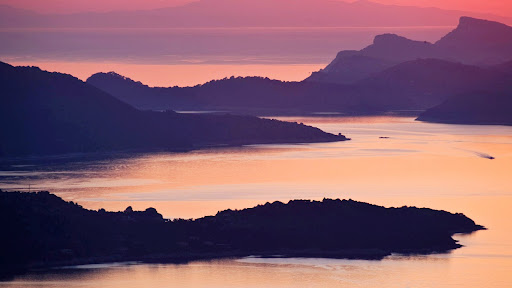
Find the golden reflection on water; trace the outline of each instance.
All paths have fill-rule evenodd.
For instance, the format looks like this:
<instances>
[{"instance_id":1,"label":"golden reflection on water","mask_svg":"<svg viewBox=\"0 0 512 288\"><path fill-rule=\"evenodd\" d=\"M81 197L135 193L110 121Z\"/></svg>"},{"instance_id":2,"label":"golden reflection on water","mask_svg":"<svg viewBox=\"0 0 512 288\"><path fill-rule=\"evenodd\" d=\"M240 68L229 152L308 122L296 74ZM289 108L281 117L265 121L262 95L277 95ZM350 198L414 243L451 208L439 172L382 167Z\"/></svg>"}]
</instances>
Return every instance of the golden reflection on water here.
<instances>
[{"instance_id":1,"label":"golden reflection on water","mask_svg":"<svg viewBox=\"0 0 512 288\"><path fill-rule=\"evenodd\" d=\"M388 206L410 205L464 213L489 230L456 237L466 246L449 254L418 257L391 257L383 261L354 261L319 259L251 259L192 263L188 265L137 265L88 270L77 273L57 271L47 274L24 277L13 283L33 288L43 283L45 287L64 287L68 284L101 287L329 287L337 286L358 287L512 287L512 208L512 127L447 125L414 122L411 118L382 117L362 118L320 118L284 118L313 125L334 133L343 133L354 140L346 142L299 145L269 145L196 151L181 154L155 153L113 158L109 160L87 161L50 168L64 173L46 174L26 181L38 180L38 186L48 188L62 197L92 209L124 210L129 204L138 210L153 206L166 217L192 218L215 214L218 210L249 207L269 201L296 199L348 198ZM24 179L8 183L12 186L25 185ZM0 177L0 187L7 183Z\"/></svg>"},{"instance_id":2,"label":"golden reflection on water","mask_svg":"<svg viewBox=\"0 0 512 288\"><path fill-rule=\"evenodd\" d=\"M248 147L204 150L181 154L158 153L140 155L96 163L75 175L45 179L34 186L50 189L66 199L76 201L88 208L97 209L124 210L129 204L138 209L144 209L152 205L167 217L197 217L213 214L222 209L246 207L269 201L303 198L321 199L325 197L348 198L390 205L402 205L411 204L423 206L422 202L408 203L405 199L412 196L422 198L493 196L511 195L512 187L509 177L512 165L512 133L508 134L512 129L507 127L485 128L501 130L499 135L487 135L469 126L446 129L445 125L416 123L408 119L375 117L364 123L328 118L298 119L302 122L311 123L332 132L343 132L354 140L346 142L313 144L309 145L268 145ZM496 160L485 159L481 155L492 155ZM390 203L386 198L394 199L395 203ZM383 135L390 139L380 139Z\"/></svg>"}]
</instances>

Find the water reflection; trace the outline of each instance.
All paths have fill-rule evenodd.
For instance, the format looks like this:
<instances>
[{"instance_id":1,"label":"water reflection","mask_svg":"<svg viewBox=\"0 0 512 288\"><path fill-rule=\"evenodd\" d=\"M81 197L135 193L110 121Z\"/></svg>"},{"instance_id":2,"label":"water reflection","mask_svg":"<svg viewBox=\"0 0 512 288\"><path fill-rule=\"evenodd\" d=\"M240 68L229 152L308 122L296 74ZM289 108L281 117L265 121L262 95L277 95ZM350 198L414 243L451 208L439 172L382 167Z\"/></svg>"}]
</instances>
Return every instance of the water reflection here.
<instances>
[{"instance_id":1,"label":"water reflection","mask_svg":"<svg viewBox=\"0 0 512 288\"><path fill-rule=\"evenodd\" d=\"M290 145L262 145L194 151L187 153L162 153L71 156L47 159L31 159L1 162L0 187L4 189L40 189L49 190L68 200L76 201L88 208L95 209L123 210L130 205L137 209L144 209L152 205L167 217L198 217L215 213L221 209L246 207L268 201L302 198L320 199L324 197L345 198L395 205L423 203L407 203L404 197L507 196L512 190L512 182L507 178L512 164L512 128L496 126L472 126L431 124L414 122L411 118L383 117L355 118L317 117L313 118L287 118L283 119L312 124L334 133L343 132L354 139L348 142ZM492 155L496 160L485 159L481 155ZM392 204L386 198L399 201Z\"/></svg>"},{"instance_id":2,"label":"water reflection","mask_svg":"<svg viewBox=\"0 0 512 288\"><path fill-rule=\"evenodd\" d=\"M249 258L237 260L228 260L201 262L195 262L185 265L115 265L95 269L55 270L48 273L20 277L9 283L0 283L4 287L341 287L508 287L506 270L499 268L510 268L510 266L489 268L488 264L492 264L488 258L470 259L432 256L426 257L408 257L394 256L382 261L337 260L333 259L267 259ZM475 274L475 267L479 273Z\"/></svg>"},{"instance_id":3,"label":"water reflection","mask_svg":"<svg viewBox=\"0 0 512 288\"><path fill-rule=\"evenodd\" d=\"M48 189L67 200L71 200L92 209L124 210L129 204L136 209L155 207L167 217L197 217L213 214L222 209L248 207L268 201L296 199L348 198L389 206L413 205L464 213L489 229L470 235L456 235L464 247L449 254L415 257L393 256L381 261L354 261L323 259L262 259L256 258L191 263L187 265L126 265L97 269L56 271L22 277L13 282L0 284L9 287L249 287L323 287L332 286L365 287L512 287L512 224L511 220L512 186L509 175L512 170L512 127L448 125L419 123L410 118L383 117L357 118L284 118L313 125L334 133L343 133L352 138L350 142L291 145L263 145L195 151L187 153L160 153L75 156L69 158L47 159L1 160L0 187L13 189L28 187ZM482 154L493 155L494 160L482 158Z\"/></svg>"}]
</instances>

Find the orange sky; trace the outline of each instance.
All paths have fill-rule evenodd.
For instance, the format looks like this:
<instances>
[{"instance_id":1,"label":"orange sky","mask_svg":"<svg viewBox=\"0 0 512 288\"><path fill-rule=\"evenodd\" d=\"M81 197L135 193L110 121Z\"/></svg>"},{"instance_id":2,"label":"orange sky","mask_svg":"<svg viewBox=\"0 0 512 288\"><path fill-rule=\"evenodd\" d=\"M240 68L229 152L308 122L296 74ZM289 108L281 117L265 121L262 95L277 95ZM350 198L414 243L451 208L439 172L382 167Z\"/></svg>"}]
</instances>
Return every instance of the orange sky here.
<instances>
[{"instance_id":1,"label":"orange sky","mask_svg":"<svg viewBox=\"0 0 512 288\"><path fill-rule=\"evenodd\" d=\"M20 8L24 8L46 13L57 12L61 13L87 11L104 11L124 9L126 10L145 9L150 9L180 5L181 4L194 1L195 0L0 0L0 4L8 5ZM512 1L508 0L374 0L372 1L388 4L427 6L438 7L442 8L498 14L504 16L512 16ZM354 0L347 0L348 3Z\"/></svg>"}]
</instances>

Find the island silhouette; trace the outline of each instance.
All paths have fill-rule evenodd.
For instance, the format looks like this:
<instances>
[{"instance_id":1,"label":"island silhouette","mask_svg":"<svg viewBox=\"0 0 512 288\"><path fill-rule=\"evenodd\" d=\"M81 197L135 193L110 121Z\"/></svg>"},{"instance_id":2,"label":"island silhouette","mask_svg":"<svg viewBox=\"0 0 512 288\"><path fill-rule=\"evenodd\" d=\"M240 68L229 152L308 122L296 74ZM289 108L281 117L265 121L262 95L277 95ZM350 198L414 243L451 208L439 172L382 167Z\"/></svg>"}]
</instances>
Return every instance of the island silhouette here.
<instances>
[{"instance_id":1,"label":"island silhouette","mask_svg":"<svg viewBox=\"0 0 512 288\"><path fill-rule=\"evenodd\" d=\"M463 214L415 207L387 208L351 200L327 199L320 201L294 200L287 203L275 202L241 210L227 210L219 212L215 215L196 219L165 219L153 208L135 212L130 206L122 212L95 211L88 210L73 202L67 202L48 192L0 192L0 221L4 237L0 237L0 270L5 275L20 273L31 269L84 264L123 261L137 261L167 263L184 262L192 260L256 255L264 257L317 257L378 260L393 253L422 254L445 252L461 247L451 236L456 233L470 233L484 228Z\"/></svg>"}]
</instances>

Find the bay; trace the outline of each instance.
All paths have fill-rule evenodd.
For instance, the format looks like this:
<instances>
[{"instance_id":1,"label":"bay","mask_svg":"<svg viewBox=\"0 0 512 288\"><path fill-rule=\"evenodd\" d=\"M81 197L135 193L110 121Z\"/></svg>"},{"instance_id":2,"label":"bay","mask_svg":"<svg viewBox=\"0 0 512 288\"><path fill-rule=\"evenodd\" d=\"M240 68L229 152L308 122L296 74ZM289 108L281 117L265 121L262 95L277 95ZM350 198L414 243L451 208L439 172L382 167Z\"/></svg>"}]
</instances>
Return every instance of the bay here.
<instances>
[{"instance_id":1,"label":"bay","mask_svg":"<svg viewBox=\"0 0 512 288\"><path fill-rule=\"evenodd\" d=\"M412 117L325 117L279 118L312 125L333 133L343 133L354 140L345 142L289 145L261 145L200 150L186 153L156 153L100 155L73 155L0 160L0 188L11 190L44 189L91 209L123 210L130 205L138 210L153 206L167 218L193 218L215 214L218 210L250 207L270 201L297 199L347 198L388 206L418 206L463 213L489 229L469 235L456 235L464 247L445 254L410 257L395 255L380 261L364 261L325 259L272 259L250 258L195 262L181 265L154 265L127 263L67 268L32 273L0 284L4 287L322 287L509 287L512 283L512 227L511 220L512 188L512 127L451 125L416 122Z\"/></svg>"}]
</instances>

